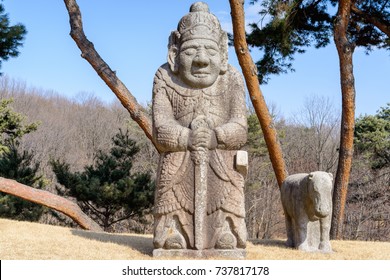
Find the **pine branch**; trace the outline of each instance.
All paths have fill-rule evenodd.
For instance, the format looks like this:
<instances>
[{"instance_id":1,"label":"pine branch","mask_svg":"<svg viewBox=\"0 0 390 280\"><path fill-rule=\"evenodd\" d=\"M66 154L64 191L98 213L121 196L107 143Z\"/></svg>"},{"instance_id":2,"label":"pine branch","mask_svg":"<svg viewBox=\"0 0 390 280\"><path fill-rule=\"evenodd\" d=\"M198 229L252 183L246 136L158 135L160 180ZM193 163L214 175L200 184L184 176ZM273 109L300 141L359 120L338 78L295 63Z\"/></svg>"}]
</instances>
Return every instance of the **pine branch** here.
<instances>
[{"instance_id":1,"label":"pine branch","mask_svg":"<svg viewBox=\"0 0 390 280\"><path fill-rule=\"evenodd\" d=\"M132 213L130 214L125 216L121 218L111 221L108 226L110 226L116 223L130 218L136 215L134 214L136 213Z\"/></svg>"},{"instance_id":2,"label":"pine branch","mask_svg":"<svg viewBox=\"0 0 390 280\"><path fill-rule=\"evenodd\" d=\"M390 38L390 22L383 20L385 19L380 19L374 16L370 15L370 13L369 12L365 12L359 9L356 5L352 5L351 9L352 13L353 13L358 16L365 21L372 24L376 27Z\"/></svg>"}]
</instances>

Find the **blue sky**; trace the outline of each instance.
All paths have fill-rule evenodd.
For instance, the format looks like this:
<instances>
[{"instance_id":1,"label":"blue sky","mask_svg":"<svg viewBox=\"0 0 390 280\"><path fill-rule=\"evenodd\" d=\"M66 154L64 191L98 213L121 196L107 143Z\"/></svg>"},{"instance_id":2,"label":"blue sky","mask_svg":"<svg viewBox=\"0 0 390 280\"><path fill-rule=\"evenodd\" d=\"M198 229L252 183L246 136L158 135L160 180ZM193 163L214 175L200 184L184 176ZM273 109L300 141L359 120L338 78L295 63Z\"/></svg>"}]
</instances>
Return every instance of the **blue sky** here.
<instances>
[{"instance_id":1,"label":"blue sky","mask_svg":"<svg viewBox=\"0 0 390 280\"><path fill-rule=\"evenodd\" d=\"M117 74L140 103L145 104L151 100L153 76L158 67L166 61L168 36L176 27L179 20L188 10L194 0L137 1L121 0L104 1L100 0L77 0L82 13L85 33L103 58ZM69 19L63 0L5 0L3 3L12 23L22 22L28 31L20 56L4 62L1 71L12 78L26 82L28 86L54 91L71 98L87 93L92 94L107 102L113 102L116 98L88 63L80 57L80 52L75 43L69 35ZM289 117L303 105L305 98L313 94L327 96L334 102L336 107L340 107L341 100L338 59L334 44L324 49L309 49L306 54L297 56L294 63L295 73L272 77L268 84L261 87L267 102L275 104L282 115ZM356 114L373 114L381 107L390 101L390 54L383 51L376 51L367 56L362 49L356 49L354 57L354 66L356 86ZM232 31L231 23L229 1L225 0L208 0L211 12L219 18L225 31ZM245 5L247 23L257 21L255 6ZM229 60L232 65L239 68L234 49L229 49ZM254 61L258 58L255 51L253 55Z\"/></svg>"}]
</instances>

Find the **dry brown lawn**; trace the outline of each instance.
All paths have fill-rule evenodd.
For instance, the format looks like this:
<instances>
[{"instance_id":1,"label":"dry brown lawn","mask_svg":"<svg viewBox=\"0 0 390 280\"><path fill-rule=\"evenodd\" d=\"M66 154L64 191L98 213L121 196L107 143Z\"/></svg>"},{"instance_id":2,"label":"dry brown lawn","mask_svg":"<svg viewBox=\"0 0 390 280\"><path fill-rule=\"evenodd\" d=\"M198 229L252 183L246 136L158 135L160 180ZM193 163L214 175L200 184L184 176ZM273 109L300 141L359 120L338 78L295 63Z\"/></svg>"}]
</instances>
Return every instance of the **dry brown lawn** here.
<instances>
[{"instance_id":1,"label":"dry brown lawn","mask_svg":"<svg viewBox=\"0 0 390 280\"><path fill-rule=\"evenodd\" d=\"M99 233L34 223L13 221L0 218L0 260L28 260L32 259L39 260L70 260L148 260L152 259L152 252L153 248L151 235L117 234ZM284 240L255 240L247 242L247 259L252 260L260 259L265 260L390 260L390 242L335 241L331 241L334 252L330 254L314 253L306 253L284 247Z\"/></svg>"}]
</instances>

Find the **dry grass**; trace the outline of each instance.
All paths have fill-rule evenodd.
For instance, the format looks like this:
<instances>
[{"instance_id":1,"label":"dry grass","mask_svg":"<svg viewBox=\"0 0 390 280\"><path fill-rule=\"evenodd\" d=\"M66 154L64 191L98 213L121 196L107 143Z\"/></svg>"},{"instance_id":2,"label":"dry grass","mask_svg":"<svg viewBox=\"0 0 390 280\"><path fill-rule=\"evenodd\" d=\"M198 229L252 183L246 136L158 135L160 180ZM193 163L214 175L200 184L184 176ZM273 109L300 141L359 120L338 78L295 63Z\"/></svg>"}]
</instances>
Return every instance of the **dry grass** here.
<instances>
[{"instance_id":1,"label":"dry grass","mask_svg":"<svg viewBox=\"0 0 390 280\"><path fill-rule=\"evenodd\" d=\"M152 235L118 234L98 233L27 222L22 222L0 219L0 259L19 260L37 259L42 260L54 259L61 260L71 259L78 260L143 260L152 259ZM286 260L372 260L377 259L390 260L390 242L332 241L334 253L329 254L313 253L306 253L284 247L284 240L256 240L247 242L247 259Z\"/></svg>"}]
</instances>

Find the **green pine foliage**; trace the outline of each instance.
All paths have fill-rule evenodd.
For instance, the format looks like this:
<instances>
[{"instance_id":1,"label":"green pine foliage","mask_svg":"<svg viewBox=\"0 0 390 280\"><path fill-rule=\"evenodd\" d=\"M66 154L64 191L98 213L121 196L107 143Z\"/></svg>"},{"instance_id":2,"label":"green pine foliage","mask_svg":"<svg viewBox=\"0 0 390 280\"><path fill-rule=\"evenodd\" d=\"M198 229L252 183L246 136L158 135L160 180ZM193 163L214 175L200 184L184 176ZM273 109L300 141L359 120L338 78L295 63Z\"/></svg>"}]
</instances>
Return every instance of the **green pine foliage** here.
<instances>
[{"instance_id":1,"label":"green pine foliage","mask_svg":"<svg viewBox=\"0 0 390 280\"><path fill-rule=\"evenodd\" d=\"M5 12L3 4L0 4L0 69L3 60L7 60L11 57L15 57L19 55L18 48L22 46L24 38L27 32L25 26L21 24L11 25L9 19L8 14Z\"/></svg>"},{"instance_id":2,"label":"green pine foliage","mask_svg":"<svg viewBox=\"0 0 390 280\"><path fill-rule=\"evenodd\" d=\"M386 107L381 108L376 115L368 115L360 117L356 120L355 129L355 139L354 137L356 151L363 154L370 159L372 169L378 169L386 167L390 167L390 103L388 103Z\"/></svg>"},{"instance_id":3,"label":"green pine foliage","mask_svg":"<svg viewBox=\"0 0 390 280\"><path fill-rule=\"evenodd\" d=\"M38 175L39 165L38 163L34 163L33 158L34 154L27 151L19 151L19 145L17 141L13 141L12 143L8 144L7 151L0 155L0 176L6 178L15 180L20 183L40 189L44 188L42 177ZM41 217L45 210L43 206L9 195L0 194L0 217L19 220L36 221Z\"/></svg>"},{"instance_id":4,"label":"green pine foliage","mask_svg":"<svg viewBox=\"0 0 390 280\"><path fill-rule=\"evenodd\" d=\"M256 62L260 83L267 83L271 75L286 73L294 70L292 64L295 54L304 53L308 47L322 48L329 44L333 35L333 24L335 20L335 7L339 1L331 0L294 0L290 1L280 0L267 0L263 1L253 0L250 3L261 5L258 22L250 25L252 31L247 34L247 42L250 47L257 48L262 52L262 58ZM348 29L348 36L355 46L364 47L367 53L376 48L390 49L390 38L372 23L374 20L388 27L390 23L390 3L386 0L356 1L353 5L357 8L353 10Z\"/></svg>"},{"instance_id":5,"label":"green pine foliage","mask_svg":"<svg viewBox=\"0 0 390 280\"><path fill-rule=\"evenodd\" d=\"M34 131L38 128L39 123L38 122L27 124L25 122L26 117L18 113L16 113L10 105L12 104L13 100L11 99L2 99L0 102L0 154L8 150L10 144L19 139L24 135L30 133Z\"/></svg>"},{"instance_id":6,"label":"green pine foliage","mask_svg":"<svg viewBox=\"0 0 390 280\"><path fill-rule=\"evenodd\" d=\"M75 198L84 211L89 215L106 230L116 223L120 221L134 217L138 217L151 209L153 202L153 196L154 184L149 173L143 173L131 174L133 157L140 151L135 141L129 138L129 132L123 133L121 130L112 138L113 146L108 153L98 152L94 165L85 166L84 172L72 172L69 164L56 160L51 163L58 182L64 187L57 189L60 194Z\"/></svg>"},{"instance_id":7,"label":"green pine foliage","mask_svg":"<svg viewBox=\"0 0 390 280\"><path fill-rule=\"evenodd\" d=\"M249 115L247 119L248 123L248 133L247 148L249 153L253 154L253 156L264 156L268 155L268 151L258 119L255 113L253 113Z\"/></svg>"},{"instance_id":8,"label":"green pine foliage","mask_svg":"<svg viewBox=\"0 0 390 280\"><path fill-rule=\"evenodd\" d=\"M36 130L39 124L35 123L25 124L26 117L20 114L15 112L11 106L12 99L4 99L0 101L0 176L6 178L15 180L20 183L41 189L43 185L42 177L38 175L39 164L33 162L33 152L24 151L19 148L19 141L24 135ZM18 198L10 195L0 194L0 217L22 220L36 221L40 218L44 211L44 207Z\"/></svg>"}]
</instances>

